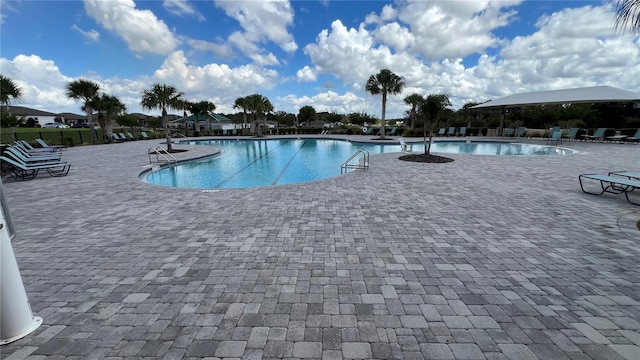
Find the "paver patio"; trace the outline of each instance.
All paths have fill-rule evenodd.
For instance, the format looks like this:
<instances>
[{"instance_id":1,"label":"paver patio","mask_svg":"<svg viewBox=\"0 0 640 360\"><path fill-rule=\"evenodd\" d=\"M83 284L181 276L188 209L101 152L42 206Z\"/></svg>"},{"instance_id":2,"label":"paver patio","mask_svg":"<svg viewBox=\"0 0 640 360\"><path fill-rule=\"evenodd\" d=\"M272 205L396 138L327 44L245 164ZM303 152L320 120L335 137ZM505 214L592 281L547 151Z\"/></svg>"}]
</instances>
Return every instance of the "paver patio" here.
<instances>
[{"instance_id":1,"label":"paver patio","mask_svg":"<svg viewBox=\"0 0 640 360\"><path fill-rule=\"evenodd\" d=\"M25 338L0 348L2 359L92 359L287 358L363 359L640 359L640 230L633 228L640 219L640 207L627 203L622 195L591 196L580 191L578 174L640 169L640 145L567 142L563 145L581 152L571 156L502 156L446 155L456 160L446 164L423 164L399 161L399 154L372 155L369 170L309 183L265 188L210 191L168 188L145 183L137 177L148 162L146 148L158 146L159 140L70 148L62 156L74 164L68 177L52 178L44 174L31 181L3 183L18 234L12 243L34 314L44 319L43 325ZM191 150L181 157L203 156L213 150L207 146L180 146Z\"/></svg>"}]
</instances>

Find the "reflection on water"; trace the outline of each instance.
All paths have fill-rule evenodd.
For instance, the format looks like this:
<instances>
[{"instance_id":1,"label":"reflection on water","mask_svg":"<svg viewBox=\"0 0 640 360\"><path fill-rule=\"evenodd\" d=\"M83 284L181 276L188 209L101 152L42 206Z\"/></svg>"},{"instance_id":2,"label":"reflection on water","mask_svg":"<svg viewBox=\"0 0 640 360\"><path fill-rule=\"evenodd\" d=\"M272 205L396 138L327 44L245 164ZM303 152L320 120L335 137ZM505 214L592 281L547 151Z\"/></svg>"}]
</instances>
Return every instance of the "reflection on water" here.
<instances>
[{"instance_id":1,"label":"reflection on water","mask_svg":"<svg viewBox=\"0 0 640 360\"><path fill-rule=\"evenodd\" d=\"M306 182L340 175L340 165L360 148L365 148L372 154L401 152L400 143L377 144L359 143L338 140L316 139L276 139L274 140L214 140L189 142L191 144L216 146L223 149L222 153L216 156L160 169L147 175L146 181L154 184L182 188L240 188L268 186ZM483 142L433 142L430 152L484 155L566 155L574 152L570 149L536 145ZM408 143L408 151L417 153L424 152L424 143Z\"/></svg>"}]
</instances>

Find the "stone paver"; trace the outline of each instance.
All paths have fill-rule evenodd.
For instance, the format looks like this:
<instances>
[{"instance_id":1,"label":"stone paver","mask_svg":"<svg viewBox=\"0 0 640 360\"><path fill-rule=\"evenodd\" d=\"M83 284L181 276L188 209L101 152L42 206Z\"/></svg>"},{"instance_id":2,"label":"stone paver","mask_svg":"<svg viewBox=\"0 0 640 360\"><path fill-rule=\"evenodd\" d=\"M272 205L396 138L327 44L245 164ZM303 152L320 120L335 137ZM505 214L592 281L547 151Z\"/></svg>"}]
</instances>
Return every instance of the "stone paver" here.
<instances>
[{"instance_id":1,"label":"stone paver","mask_svg":"<svg viewBox=\"0 0 640 360\"><path fill-rule=\"evenodd\" d=\"M591 196L580 192L578 174L640 169L640 145L567 142L563 145L581 152L570 156L505 156L447 155L456 161L446 164L416 164L398 160L399 154L371 155L369 170L309 183L265 188L215 190L166 188L142 182L137 176L148 167L147 148L161 145L157 139L117 144L69 148L62 156L74 164L68 177L52 178L44 174L31 181L15 182L5 178L3 187L17 231L12 243L34 314L45 319L42 326L24 338L0 348L0 359L152 358L184 359L205 357L257 359L301 358L352 359L633 359L640 347L640 230L622 226L640 218L640 209L618 195ZM175 145L190 150L176 155L181 159L204 156L217 151L207 146ZM521 140L541 144L541 140Z\"/></svg>"}]
</instances>

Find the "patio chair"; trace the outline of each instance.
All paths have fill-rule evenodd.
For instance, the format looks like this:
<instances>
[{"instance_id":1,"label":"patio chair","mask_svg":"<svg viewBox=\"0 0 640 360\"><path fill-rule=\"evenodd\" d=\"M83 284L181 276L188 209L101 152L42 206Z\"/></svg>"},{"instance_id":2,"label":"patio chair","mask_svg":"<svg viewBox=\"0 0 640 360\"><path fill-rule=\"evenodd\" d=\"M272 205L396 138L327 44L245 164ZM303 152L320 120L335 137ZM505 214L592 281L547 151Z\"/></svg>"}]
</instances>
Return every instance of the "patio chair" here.
<instances>
[{"instance_id":1,"label":"patio chair","mask_svg":"<svg viewBox=\"0 0 640 360\"><path fill-rule=\"evenodd\" d=\"M567 139L571 140L575 140L575 138L579 129L580 128L570 128L567 133L564 137Z\"/></svg>"},{"instance_id":2,"label":"patio chair","mask_svg":"<svg viewBox=\"0 0 640 360\"><path fill-rule=\"evenodd\" d=\"M27 142L22 140L18 140L13 146L18 148L20 149L25 153L32 155L38 155L51 154L55 152L55 150L54 149L44 148L35 148L32 146Z\"/></svg>"},{"instance_id":3,"label":"patio chair","mask_svg":"<svg viewBox=\"0 0 640 360\"><path fill-rule=\"evenodd\" d=\"M455 136L455 132L456 128L454 127L449 127L447 134L447 136Z\"/></svg>"},{"instance_id":4,"label":"patio chair","mask_svg":"<svg viewBox=\"0 0 640 360\"><path fill-rule=\"evenodd\" d=\"M55 151L62 151L67 149L67 146L65 145L50 145L46 143L43 139L39 138L38 138L34 140L43 148L48 149L52 149Z\"/></svg>"},{"instance_id":5,"label":"patio chair","mask_svg":"<svg viewBox=\"0 0 640 360\"><path fill-rule=\"evenodd\" d=\"M124 134L128 136L126 137L131 140L137 140L137 136L136 138L131 132L127 132Z\"/></svg>"},{"instance_id":6,"label":"patio chair","mask_svg":"<svg viewBox=\"0 0 640 360\"><path fill-rule=\"evenodd\" d=\"M397 128L395 127L394 126L388 134L388 136L394 136L396 134Z\"/></svg>"},{"instance_id":7,"label":"patio chair","mask_svg":"<svg viewBox=\"0 0 640 360\"><path fill-rule=\"evenodd\" d=\"M634 135L630 137L626 137L625 140L627 142L633 142L635 143L640 142L640 128L639 128Z\"/></svg>"},{"instance_id":8,"label":"patio chair","mask_svg":"<svg viewBox=\"0 0 640 360\"><path fill-rule=\"evenodd\" d=\"M8 164L8 169L9 175L18 181L26 180L30 180L36 177L40 170L45 170L52 176L66 176L70 170L71 164L65 161L61 161L53 163L44 163L26 164L20 161L3 156L0 156L0 160Z\"/></svg>"},{"instance_id":9,"label":"patio chair","mask_svg":"<svg viewBox=\"0 0 640 360\"><path fill-rule=\"evenodd\" d=\"M547 139L546 144L549 145L549 143L554 143L557 147L558 143L562 143L562 133L561 131L557 131L553 133L551 137Z\"/></svg>"},{"instance_id":10,"label":"patio chair","mask_svg":"<svg viewBox=\"0 0 640 360\"><path fill-rule=\"evenodd\" d=\"M609 172L608 174L609 176L614 175L626 177L633 180L639 180L640 182L640 172L628 171L615 171L613 172Z\"/></svg>"},{"instance_id":11,"label":"patio chair","mask_svg":"<svg viewBox=\"0 0 640 360\"><path fill-rule=\"evenodd\" d=\"M150 137L146 132L142 131L141 133L141 137L143 140L147 140L151 138Z\"/></svg>"},{"instance_id":12,"label":"patio chair","mask_svg":"<svg viewBox=\"0 0 640 360\"><path fill-rule=\"evenodd\" d=\"M121 142L125 140L123 139L116 133L112 133L112 137L114 141Z\"/></svg>"},{"instance_id":13,"label":"patio chair","mask_svg":"<svg viewBox=\"0 0 640 360\"><path fill-rule=\"evenodd\" d=\"M584 193L595 195L601 195L606 192L614 194L619 194L623 193L629 203L640 206L640 202L635 202L630 199L629 194L635 190L640 189L640 180L622 176L603 174L582 174L578 176L581 188ZM583 181L586 179L593 180L599 182L601 190L597 191L585 189Z\"/></svg>"},{"instance_id":14,"label":"patio chair","mask_svg":"<svg viewBox=\"0 0 640 360\"><path fill-rule=\"evenodd\" d=\"M526 129L525 127L518 127L515 134L516 137L520 137L524 136Z\"/></svg>"},{"instance_id":15,"label":"patio chair","mask_svg":"<svg viewBox=\"0 0 640 360\"><path fill-rule=\"evenodd\" d=\"M462 136L462 137L466 136L466 127L460 127L460 129L458 135L458 136Z\"/></svg>"},{"instance_id":16,"label":"patio chair","mask_svg":"<svg viewBox=\"0 0 640 360\"><path fill-rule=\"evenodd\" d=\"M587 134L583 135L583 137L585 140L589 140L593 141L598 140L604 141L604 135L607 128L597 128L593 135L589 135Z\"/></svg>"},{"instance_id":17,"label":"patio chair","mask_svg":"<svg viewBox=\"0 0 640 360\"><path fill-rule=\"evenodd\" d=\"M444 136L446 131L446 129L444 128L440 128L437 135L440 136Z\"/></svg>"},{"instance_id":18,"label":"patio chair","mask_svg":"<svg viewBox=\"0 0 640 360\"><path fill-rule=\"evenodd\" d=\"M121 132L122 133L118 133L119 137L124 141L129 141L133 139L129 139L125 134Z\"/></svg>"},{"instance_id":19,"label":"patio chair","mask_svg":"<svg viewBox=\"0 0 640 360\"><path fill-rule=\"evenodd\" d=\"M515 132L516 131L512 128L506 128L505 130L504 128L503 136L506 137L513 137Z\"/></svg>"},{"instance_id":20,"label":"patio chair","mask_svg":"<svg viewBox=\"0 0 640 360\"><path fill-rule=\"evenodd\" d=\"M52 161L59 161L60 157L59 153L52 153L49 155L30 155L22 153L18 148L14 147L8 147L4 153L16 159L18 159L27 163L43 162Z\"/></svg>"}]
</instances>

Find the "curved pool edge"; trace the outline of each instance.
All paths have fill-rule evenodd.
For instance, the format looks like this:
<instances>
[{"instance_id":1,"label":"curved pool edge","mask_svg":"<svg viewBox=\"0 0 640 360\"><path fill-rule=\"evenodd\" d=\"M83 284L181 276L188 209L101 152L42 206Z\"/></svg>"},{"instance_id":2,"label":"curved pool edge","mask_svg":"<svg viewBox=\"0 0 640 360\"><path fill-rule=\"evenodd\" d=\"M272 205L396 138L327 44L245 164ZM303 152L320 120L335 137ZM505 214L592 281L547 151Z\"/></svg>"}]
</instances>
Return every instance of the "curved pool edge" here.
<instances>
[{"instance_id":1,"label":"curved pool edge","mask_svg":"<svg viewBox=\"0 0 640 360\"><path fill-rule=\"evenodd\" d=\"M213 151L203 154L191 157L186 157L179 159L177 159L175 163L165 163L149 164L144 166L147 167L138 174L138 178L145 183L153 185L158 185L145 180L147 176L150 172L155 171L169 167L174 166L205 159L217 156L221 154L223 150L222 147L212 146Z\"/></svg>"}]
</instances>

